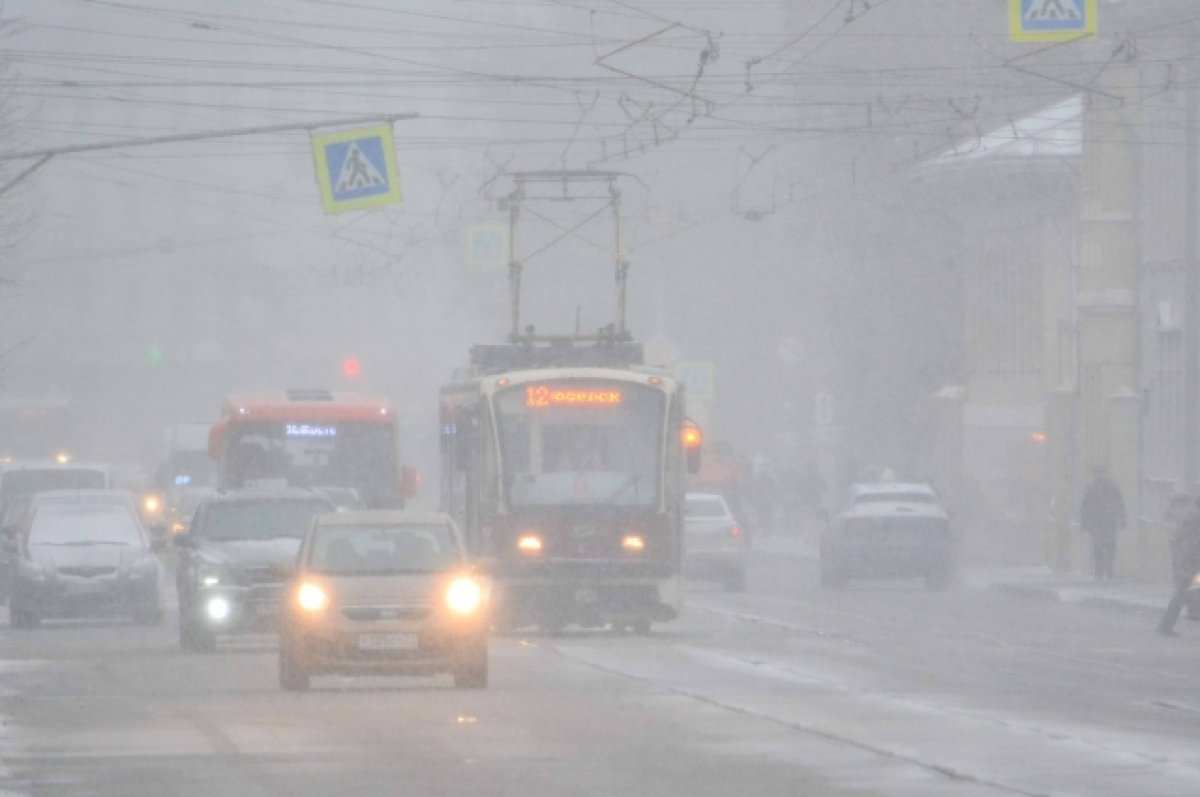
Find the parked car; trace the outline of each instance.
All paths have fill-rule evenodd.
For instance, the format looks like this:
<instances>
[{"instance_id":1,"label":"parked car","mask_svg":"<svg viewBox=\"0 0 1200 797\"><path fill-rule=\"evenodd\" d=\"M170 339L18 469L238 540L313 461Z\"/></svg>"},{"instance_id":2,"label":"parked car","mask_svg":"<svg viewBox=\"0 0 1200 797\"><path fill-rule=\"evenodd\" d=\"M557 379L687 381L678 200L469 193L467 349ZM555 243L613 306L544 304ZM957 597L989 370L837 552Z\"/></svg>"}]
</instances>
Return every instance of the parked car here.
<instances>
[{"instance_id":1,"label":"parked car","mask_svg":"<svg viewBox=\"0 0 1200 797\"><path fill-rule=\"evenodd\" d=\"M454 524L446 515L396 510L339 512L318 517L303 542L295 572L286 589L281 628L279 682L282 689L292 691L307 690L311 676L322 674L427 675L451 672L457 687L484 688L488 679L488 615L486 583L468 566L464 543Z\"/></svg>"},{"instance_id":2,"label":"parked car","mask_svg":"<svg viewBox=\"0 0 1200 797\"><path fill-rule=\"evenodd\" d=\"M908 483L885 483L881 484L858 484L851 487L846 506L829 521L822 535L820 545L820 563L821 585L826 588L840 588L851 578L923 577L928 588L941 589L952 585L955 566L955 546L947 515L934 491L928 485Z\"/></svg>"},{"instance_id":3,"label":"parked car","mask_svg":"<svg viewBox=\"0 0 1200 797\"><path fill-rule=\"evenodd\" d=\"M157 546L138 516L136 499L129 492L105 490L61 490L33 494L13 537L3 543L14 562L11 582L10 623L17 627L36 627L44 617L130 616L141 624L160 622L159 563L153 552Z\"/></svg>"},{"instance_id":4,"label":"parked car","mask_svg":"<svg viewBox=\"0 0 1200 797\"><path fill-rule=\"evenodd\" d=\"M221 635L275 631L278 626L280 602L286 570L291 567L303 537L316 515L335 510L331 502L312 491L297 489L248 490L216 494L205 499L196 510L188 531L173 538L180 551L176 580L179 602L179 637L181 648L190 651L212 651Z\"/></svg>"},{"instance_id":5,"label":"parked car","mask_svg":"<svg viewBox=\"0 0 1200 797\"><path fill-rule=\"evenodd\" d=\"M748 553L746 536L725 499L720 494L700 493L688 493L685 497L684 520L684 568L688 575L720 582L727 591L742 591L745 587L746 562Z\"/></svg>"}]
</instances>

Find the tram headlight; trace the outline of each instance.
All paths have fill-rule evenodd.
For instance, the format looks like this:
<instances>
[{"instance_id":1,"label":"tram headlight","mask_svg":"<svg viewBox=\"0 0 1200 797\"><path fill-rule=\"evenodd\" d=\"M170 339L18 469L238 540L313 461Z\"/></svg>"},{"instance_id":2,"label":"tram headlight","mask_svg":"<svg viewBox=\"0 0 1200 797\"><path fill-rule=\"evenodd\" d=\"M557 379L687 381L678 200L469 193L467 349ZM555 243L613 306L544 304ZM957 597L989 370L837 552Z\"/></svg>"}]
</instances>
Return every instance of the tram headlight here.
<instances>
[{"instance_id":1,"label":"tram headlight","mask_svg":"<svg viewBox=\"0 0 1200 797\"><path fill-rule=\"evenodd\" d=\"M518 536L516 545L519 551L526 554L540 554L543 548L543 542L541 536L536 533L530 532L525 532Z\"/></svg>"},{"instance_id":2,"label":"tram headlight","mask_svg":"<svg viewBox=\"0 0 1200 797\"><path fill-rule=\"evenodd\" d=\"M633 553L639 553L645 550L645 541L642 536L635 534L627 534L622 539L621 545L625 551Z\"/></svg>"},{"instance_id":3,"label":"tram headlight","mask_svg":"<svg viewBox=\"0 0 1200 797\"><path fill-rule=\"evenodd\" d=\"M447 607L455 614L464 616L473 614L479 609L483 601L483 591L478 581L468 577L460 577L451 582L446 592L445 598Z\"/></svg>"}]
</instances>

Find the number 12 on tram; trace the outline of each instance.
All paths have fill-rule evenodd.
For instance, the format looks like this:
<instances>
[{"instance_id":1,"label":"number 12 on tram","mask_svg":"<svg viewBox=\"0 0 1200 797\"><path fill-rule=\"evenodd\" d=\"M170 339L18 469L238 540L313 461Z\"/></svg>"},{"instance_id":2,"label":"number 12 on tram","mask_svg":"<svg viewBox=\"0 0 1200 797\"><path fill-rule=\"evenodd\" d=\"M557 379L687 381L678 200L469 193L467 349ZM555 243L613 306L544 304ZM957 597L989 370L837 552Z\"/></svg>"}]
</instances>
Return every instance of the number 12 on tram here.
<instances>
[{"instance_id":1,"label":"number 12 on tram","mask_svg":"<svg viewBox=\"0 0 1200 797\"><path fill-rule=\"evenodd\" d=\"M700 432L685 416L685 397L681 384L666 376L614 368L545 368L479 377L441 389L442 506L460 522L476 556L490 565L494 580L496 625L505 629L533 625L554 632L573 622L588 628L611 624L647 632L652 622L675 619L680 609L681 591L683 471L699 468Z\"/></svg>"}]
</instances>

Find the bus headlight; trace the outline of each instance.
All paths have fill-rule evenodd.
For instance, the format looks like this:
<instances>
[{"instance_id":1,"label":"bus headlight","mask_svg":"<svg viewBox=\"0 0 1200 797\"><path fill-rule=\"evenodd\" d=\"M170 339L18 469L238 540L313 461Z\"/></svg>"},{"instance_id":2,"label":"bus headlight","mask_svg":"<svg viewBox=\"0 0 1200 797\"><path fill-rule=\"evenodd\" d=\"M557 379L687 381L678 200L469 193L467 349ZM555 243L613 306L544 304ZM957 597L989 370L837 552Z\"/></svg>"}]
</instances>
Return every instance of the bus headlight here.
<instances>
[{"instance_id":1,"label":"bus headlight","mask_svg":"<svg viewBox=\"0 0 1200 797\"><path fill-rule=\"evenodd\" d=\"M628 534L623 537L621 544L623 549L628 552L637 553L644 551L645 547L645 541L640 535L632 534Z\"/></svg>"},{"instance_id":2,"label":"bus headlight","mask_svg":"<svg viewBox=\"0 0 1200 797\"><path fill-rule=\"evenodd\" d=\"M537 533L527 532L521 534L517 540L517 547L520 552L528 554L537 554L541 552L543 548L543 543L541 538Z\"/></svg>"},{"instance_id":3,"label":"bus headlight","mask_svg":"<svg viewBox=\"0 0 1200 797\"><path fill-rule=\"evenodd\" d=\"M306 581L296 592L296 604L305 611L314 614L322 611L329 605L329 598L324 589L317 585Z\"/></svg>"},{"instance_id":4,"label":"bus headlight","mask_svg":"<svg viewBox=\"0 0 1200 797\"><path fill-rule=\"evenodd\" d=\"M446 592L446 604L451 611L459 615L470 615L479 610L483 600L483 591L478 582L470 578L463 577L453 580Z\"/></svg>"}]
</instances>

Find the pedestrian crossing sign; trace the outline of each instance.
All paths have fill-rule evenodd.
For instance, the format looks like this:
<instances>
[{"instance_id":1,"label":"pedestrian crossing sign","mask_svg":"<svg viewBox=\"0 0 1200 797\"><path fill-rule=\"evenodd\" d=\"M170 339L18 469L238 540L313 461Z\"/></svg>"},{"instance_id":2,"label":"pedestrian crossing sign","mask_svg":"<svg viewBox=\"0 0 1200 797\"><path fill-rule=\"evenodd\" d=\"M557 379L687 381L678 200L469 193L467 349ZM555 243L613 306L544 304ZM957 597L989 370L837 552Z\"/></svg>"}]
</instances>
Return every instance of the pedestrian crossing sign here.
<instances>
[{"instance_id":1,"label":"pedestrian crossing sign","mask_svg":"<svg viewBox=\"0 0 1200 797\"><path fill-rule=\"evenodd\" d=\"M476 268L501 268L509 265L509 227L499 224L481 224L469 228L467 238L467 259L470 266Z\"/></svg>"},{"instance_id":2,"label":"pedestrian crossing sign","mask_svg":"<svg viewBox=\"0 0 1200 797\"><path fill-rule=\"evenodd\" d=\"M383 205L402 200L391 125L381 124L369 127L314 134L313 141L317 177L325 210L331 214Z\"/></svg>"},{"instance_id":3,"label":"pedestrian crossing sign","mask_svg":"<svg viewBox=\"0 0 1200 797\"><path fill-rule=\"evenodd\" d=\"M1095 35L1097 30L1098 0L1010 0L1010 36L1013 41L1024 42L1064 42Z\"/></svg>"}]
</instances>

